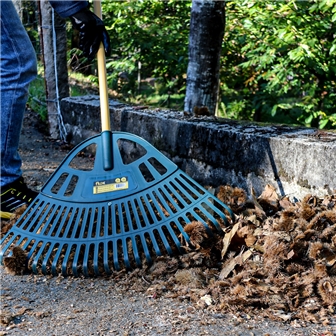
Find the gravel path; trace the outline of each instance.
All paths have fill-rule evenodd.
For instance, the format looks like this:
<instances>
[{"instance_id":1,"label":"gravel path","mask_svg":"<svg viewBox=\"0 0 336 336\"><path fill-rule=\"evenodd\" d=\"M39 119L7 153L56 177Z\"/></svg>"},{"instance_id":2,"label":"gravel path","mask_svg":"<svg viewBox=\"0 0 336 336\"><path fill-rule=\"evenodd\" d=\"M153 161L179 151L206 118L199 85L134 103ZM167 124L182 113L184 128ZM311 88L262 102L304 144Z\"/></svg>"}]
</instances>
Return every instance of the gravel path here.
<instances>
[{"instance_id":1,"label":"gravel path","mask_svg":"<svg viewBox=\"0 0 336 336\"><path fill-rule=\"evenodd\" d=\"M277 322L243 314L223 314L209 310L196 309L195 305L186 300L157 297L149 292L140 293L125 289L122 284L111 278L77 278L49 277L33 275L11 276L0 266L1 286L1 300L0 335L124 335L245 335L306 335L331 336L336 335L336 318L331 325L326 326L298 321ZM32 112L26 115L23 132L21 152L24 162L24 175L29 185L38 189L44 183L53 169L57 167L66 153L59 142L51 141L36 129L41 126Z\"/></svg>"},{"instance_id":2,"label":"gravel path","mask_svg":"<svg viewBox=\"0 0 336 336\"><path fill-rule=\"evenodd\" d=\"M30 275L12 277L1 271L2 322L10 322L1 325L1 335L123 335L242 335L246 336L257 335L335 335L336 331L335 325L326 327L301 322L281 323L244 315L222 314L205 311L197 310L187 302L174 299L160 298L156 299L146 293L137 293L130 291L126 291L111 279L97 278L77 278L49 277Z\"/></svg>"}]
</instances>

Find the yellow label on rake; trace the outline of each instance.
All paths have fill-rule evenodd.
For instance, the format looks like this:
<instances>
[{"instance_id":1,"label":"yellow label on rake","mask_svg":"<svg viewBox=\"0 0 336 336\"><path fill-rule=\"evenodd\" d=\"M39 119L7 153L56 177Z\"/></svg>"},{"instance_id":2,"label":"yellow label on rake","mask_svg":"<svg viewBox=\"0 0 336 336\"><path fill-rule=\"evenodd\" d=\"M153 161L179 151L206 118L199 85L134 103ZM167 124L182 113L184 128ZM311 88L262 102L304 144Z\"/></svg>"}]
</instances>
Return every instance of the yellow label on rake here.
<instances>
[{"instance_id":1,"label":"yellow label on rake","mask_svg":"<svg viewBox=\"0 0 336 336\"><path fill-rule=\"evenodd\" d=\"M99 181L95 182L93 188L93 194L99 194L108 192L112 192L116 191L125 190L129 188L129 185L127 177L120 177L122 178L117 178L109 180Z\"/></svg>"}]
</instances>

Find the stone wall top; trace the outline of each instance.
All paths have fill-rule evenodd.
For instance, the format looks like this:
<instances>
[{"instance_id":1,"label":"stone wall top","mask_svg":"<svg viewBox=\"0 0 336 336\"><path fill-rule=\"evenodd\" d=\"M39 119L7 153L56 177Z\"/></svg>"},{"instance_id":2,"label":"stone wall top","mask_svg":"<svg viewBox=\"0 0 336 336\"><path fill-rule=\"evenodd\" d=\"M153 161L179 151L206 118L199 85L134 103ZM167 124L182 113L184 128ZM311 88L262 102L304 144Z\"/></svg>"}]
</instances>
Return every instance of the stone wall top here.
<instances>
[{"instance_id":1,"label":"stone wall top","mask_svg":"<svg viewBox=\"0 0 336 336\"><path fill-rule=\"evenodd\" d=\"M129 106L111 99L110 103L111 123L111 129L135 134L145 139L176 163L194 179L204 185L211 185L215 187L224 184L241 187L250 193L252 186L258 195L267 184L274 185L280 195L291 195L299 198L308 193L323 195L333 192L336 188L336 132L326 132L308 128L279 125L269 125L247 122L241 122L212 117L203 117L188 116L180 111L163 110ZM72 141L76 143L84 140L90 136L100 132L100 104L98 96L69 97L62 100L63 118Z\"/></svg>"}]
</instances>

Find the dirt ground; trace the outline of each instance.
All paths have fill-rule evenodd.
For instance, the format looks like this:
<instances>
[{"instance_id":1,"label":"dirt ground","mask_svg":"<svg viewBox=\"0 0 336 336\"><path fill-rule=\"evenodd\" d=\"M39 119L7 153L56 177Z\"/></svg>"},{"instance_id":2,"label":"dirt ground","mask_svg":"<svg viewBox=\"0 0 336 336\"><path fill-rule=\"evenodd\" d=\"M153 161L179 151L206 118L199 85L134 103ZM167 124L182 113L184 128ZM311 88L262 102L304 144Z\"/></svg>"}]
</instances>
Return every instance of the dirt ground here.
<instances>
[{"instance_id":1,"label":"dirt ground","mask_svg":"<svg viewBox=\"0 0 336 336\"><path fill-rule=\"evenodd\" d=\"M292 335L307 335L329 336L336 335L336 319L331 317L329 325L289 319L283 322L275 321L260 316L257 310L252 314L238 312L225 314L191 302L189 296L172 298L157 295L152 291L136 291L130 286L125 286L125 281L116 277L85 278L57 277L35 275L11 276L1 266L1 306L0 335L163 335ZM26 112L21 141L20 151L23 161L23 173L26 181L30 187L39 190L69 151L69 146L58 141L51 140L44 132L46 127L38 119L34 112ZM138 280L149 287L148 279L143 277Z\"/></svg>"}]
</instances>

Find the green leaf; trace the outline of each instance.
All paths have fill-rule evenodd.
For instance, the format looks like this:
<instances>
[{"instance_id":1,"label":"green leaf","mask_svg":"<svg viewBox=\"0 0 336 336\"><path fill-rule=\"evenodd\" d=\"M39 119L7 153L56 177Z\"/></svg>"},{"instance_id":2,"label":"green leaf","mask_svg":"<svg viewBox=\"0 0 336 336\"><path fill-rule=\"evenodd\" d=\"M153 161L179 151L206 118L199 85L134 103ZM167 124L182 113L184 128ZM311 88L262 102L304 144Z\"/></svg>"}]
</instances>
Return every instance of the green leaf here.
<instances>
[{"instance_id":1,"label":"green leaf","mask_svg":"<svg viewBox=\"0 0 336 336\"><path fill-rule=\"evenodd\" d=\"M271 116L274 117L275 116L277 111L278 105L274 105L271 111Z\"/></svg>"},{"instance_id":2,"label":"green leaf","mask_svg":"<svg viewBox=\"0 0 336 336\"><path fill-rule=\"evenodd\" d=\"M335 22L336 20L336 12L335 12L332 17L331 20L331 22Z\"/></svg>"},{"instance_id":3,"label":"green leaf","mask_svg":"<svg viewBox=\"0 0 336 336\"><path fill-rule=\"evenodd\" d=\"M305 124L310 126L311 123L314 117L312 114L308 116L305 120Z\"/></svg>"},{"instance_id":4,"label":"green leaf","mask_svg":"<svg viewBox=\"0 0 336 336\"><path fill-rule=\"evenodd\" d=\"M319 126L320 129L324 129L327 125L329 121L329 119L322 119L321 121L320 119Z\"/></svg>"}]
</instances>

